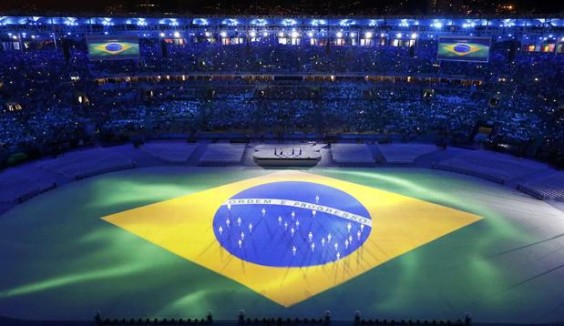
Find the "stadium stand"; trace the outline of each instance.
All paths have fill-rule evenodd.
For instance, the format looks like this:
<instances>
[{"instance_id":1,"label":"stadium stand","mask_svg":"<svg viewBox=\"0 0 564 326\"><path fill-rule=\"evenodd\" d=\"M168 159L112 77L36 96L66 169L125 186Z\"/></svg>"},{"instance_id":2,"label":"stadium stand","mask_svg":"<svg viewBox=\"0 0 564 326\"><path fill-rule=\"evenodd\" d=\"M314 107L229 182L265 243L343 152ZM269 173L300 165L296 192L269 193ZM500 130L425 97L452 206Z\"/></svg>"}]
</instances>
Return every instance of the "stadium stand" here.
<instances>
[{"instance_id":1,"label":"stadium stand","mask_svg":"<svg viewBox=\"0 0 564 326\"><path fill-rule=\"evenodd\" d=\"M241 163L246 148L245 144L212 143L211 143L207 145L207 147L205 151L202 155L199 160L199 165L214 166L220 166Z\"/></svg>"},{"instance_id":2,"label":"stadium stand","mask_svg":"<svg viewBox=\"0 0 564 326\"><path fill-rule=\"evenodd\" d=\"M557 172L541 179L533 180L519 184L518 189L535 197L536 198L544 200L557 200L564 201L564 172Z\"/></svg>"},{"instance_id":3,"label":"stadium stand","mask_svg":"<svg viewBox=\"0 0 564 326\"><path fill-rule=\"evenodd\" d=\"M394 164L410 164L414 163L416 159L423 155L429 154L435 152L439 150L436 145L420 144L378 144L378 150L382 155L385 163Z\"/></svg>"},{"instance_id":4,"label":"stadium stand","mask_svg":"<svg viewBox=\"0 0 564 326\"><path fill-rule=\"evenodd\" d=\"M16 171L9 171L0 173L0 203L8 203L21 202L32 197L55 187L56 185L53 181L40 179L35 179L20 172Z\"/></svg>"},{"instance_id":5,"label":"stadium stand","mask_svg":"<svg viewBox=\"0 0 564 326\"><path fill-rule=\"evenodd\" d=\"M142 149L146 152L159 159L165 162L178 163L182 162L186 162L192 155L199 145L197 144L180 143L174 142L175 143L167 142L151 142L143 145Z\"/></svg>"},{"instance_id":6,"label":"stadium stand","mask_svg":"<svg viewBox=\"0 0 564 326\"><path fill-rule=\"evenodd\" d=\"M482 178L499 183L505 183L513 179L521 178L529 174L532 174L544 168L542 164L509 156L480 151L475 151L450 159L436 163L434 167L438 169L470 175Z\"/></svg>"},{"instance_id":7,"label":"stadium stand","mask_svg":"<svg viewBox=\"0 0 564 326\"><path fill-rule=\"evenodd\" d=\"M42 169L50 171L54 173L74 179L81 179L87 177L118 170L126 169L135 167L135 162L121 155L106 149L95 149L92 150L72 152L51 160L38 163L37 166Z\"/></svg>"},{"instance_id":8,"label":"stadium stand","mask_svg":"<svg viewBox=\"0 0 564 326\"><path fill-rule=\"evenodd\" d=\"M190 18L180 18L176 33L133 24L129 18L113 18L110 26L100 17L78 17L73 25L58 17L35 17L33 22L19 16L3 16L1 25L0 86L0 160L2 168L26 160L56 155L86 146L123 144L137 139L150 142L142 150L160 159L181 162L190 157L190 149L159 150L149 141L160 139L254 141L302 141L380 143L373 150L382 163L413 164L421 155L433 155L434 144L483 148L535 159L561 167L564 162L563 65L562 44L562 19L516 18L511 24L499 17L484 18L478 26L464 19L390 18L385 26L371 23L371 19L354 19L354 27L340 25L340 19L328 19L327 24L341 32L309 31L309 19L296 19L295 33L287 33L287 21L279 17L267 18L266 34L257 33L251 17L239 17L240 27L224 26L222 18L209 18L205 26ZM438 60L439 34L448 36L479 34L492 39L487 63ZM531 172L513 160L493 162L479 168L479 158L449 158L436 167L480 176L499 182L506 182ZM73 163L72 156L52 164L41 163L43 169L75 178L133 166L133 162L105 155ZM125 36L137 38L139 55L119 60L93 60L88 46L90 37ZM241 148L224 145L212 145L198 158L200 164L229 164L240 162ZM334 160L346 165L349 160L372 160L352 152L343 153L338 145L333 151ZM159 19L148 17L145 26L161 26ZM44 26L51 26L55 34L46 33Z\"/></svg>"},{"instance_id":9,"label":"stadium stand","mask_svg":"<svg viewBox=\"0 0 564 326\"><path fill-rule=\"evenodd\" d=\"M336 143L331 145L331 150L332 158L334 162L340 165L356 165L374 165L375 160L371 151L366 144L350 144Z\"/></svg>"}]
</instances>

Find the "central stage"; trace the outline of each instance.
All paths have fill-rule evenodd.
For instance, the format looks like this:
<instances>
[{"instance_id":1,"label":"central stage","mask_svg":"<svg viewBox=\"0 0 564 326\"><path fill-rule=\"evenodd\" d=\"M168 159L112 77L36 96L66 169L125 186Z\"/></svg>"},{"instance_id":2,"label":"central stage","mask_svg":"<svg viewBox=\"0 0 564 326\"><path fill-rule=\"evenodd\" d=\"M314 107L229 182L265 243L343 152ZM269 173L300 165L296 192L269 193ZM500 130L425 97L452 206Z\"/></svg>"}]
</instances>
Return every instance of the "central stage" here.
<instances>
[{"instance_id":1,"label":"central stage","mask_svg":"<svg viewBox=\"0 0 564 326\"><path fill-rule=\"evenodd\" d=\"M314 166L318 164L322 157L320 150L324 146L314 143L309 144L281 145L259 145L255 147L255 151L253 154L253 159L259 166L272 167L278 167L299 166L303 167Z\"/></svg>"}]
</instances>

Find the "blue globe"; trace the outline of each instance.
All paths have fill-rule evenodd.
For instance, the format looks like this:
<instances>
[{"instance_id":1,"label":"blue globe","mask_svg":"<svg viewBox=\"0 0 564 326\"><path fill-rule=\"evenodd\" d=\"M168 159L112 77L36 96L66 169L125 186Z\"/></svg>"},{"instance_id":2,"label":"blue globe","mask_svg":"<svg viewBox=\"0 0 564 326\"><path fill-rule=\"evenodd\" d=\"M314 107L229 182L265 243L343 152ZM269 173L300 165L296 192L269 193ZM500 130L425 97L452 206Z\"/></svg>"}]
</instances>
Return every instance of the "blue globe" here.
<instances>
[{"instance_id":1,"label":"blue globe","mask_svg":"<svg viewBox=\"0 0 564 326\"><path fill-rule=\"evenodd\" d=\"M270 183L249 188L240 192L218 208L213 221L214 233L220 245L233 255L245 261L265 266L278 267L302 267L327 264L343 258L360 249L371 233L371 218L365 207L351 195L329 186L310 182L288 181Z\"/></svg>"},{"instance_id":2,"label":"blue globe","mask_svg":"<svg viewBox=\"0 0 564 326\"><path fill-rule=\"evenodd\" d=\"M471 50L471 46L467 44L457 44L454 46L454 50L455 52L464 53L469 52Z\"/></svg>"},{"instance_id":3,"label":"blue globe","mask_svg":"<svg viewBox=\"0 0 564 326\"><path fill-rule=\"evenodd\" d=\"M107 51L114 52L119 51L123 49L123 45L118 43L108 43L110 44L106 44L105 48Z\"/></svg>"}]
</instances>

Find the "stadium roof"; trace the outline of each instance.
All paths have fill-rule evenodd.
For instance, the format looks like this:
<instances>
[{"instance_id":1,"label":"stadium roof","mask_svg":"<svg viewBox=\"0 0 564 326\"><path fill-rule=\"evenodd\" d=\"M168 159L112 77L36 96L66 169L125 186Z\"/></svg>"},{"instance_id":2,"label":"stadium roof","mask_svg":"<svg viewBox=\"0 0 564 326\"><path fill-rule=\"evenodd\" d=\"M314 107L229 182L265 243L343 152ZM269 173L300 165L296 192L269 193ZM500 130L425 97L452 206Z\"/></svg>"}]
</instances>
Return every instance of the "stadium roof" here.
<instances>
[{"instance_id":1,"label":"stadium roof","mask_svg":"<svg viewBox=\"0 0 564 326\"><path fill-rule=\"evenodd\" d=\"M450 18L405 16L401 17L375 17L371 18L363 17L358 18L344 17L313 18L299 17L269 17L265 16L259 17L205 17L99 17L73 16L0 16L0 26L26 25L30 26L51 25L64 25L68 26L91 25L113 26L118 25L151 26L173 26L196 27L214 26L237 27L302 27L306 26L321 27L388 27L430 27L439 29L450 26L462 28L491 27L501 28L522 27L550 27L555 28L564 27L564 19L553 17L539 17L505 18L501 17L467 18L454 17Z\"/></svg>"}]
</instances>

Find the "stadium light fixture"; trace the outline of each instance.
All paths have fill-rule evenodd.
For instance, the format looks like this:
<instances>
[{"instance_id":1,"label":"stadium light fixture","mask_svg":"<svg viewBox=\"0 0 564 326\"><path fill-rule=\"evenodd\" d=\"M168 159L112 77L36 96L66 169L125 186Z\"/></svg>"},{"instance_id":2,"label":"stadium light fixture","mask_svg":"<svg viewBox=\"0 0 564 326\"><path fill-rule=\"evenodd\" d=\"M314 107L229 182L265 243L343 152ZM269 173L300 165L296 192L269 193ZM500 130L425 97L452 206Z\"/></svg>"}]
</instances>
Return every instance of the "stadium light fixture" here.
<instances>
[{"instance_id":1,"label":"stadium light fixture","mask_svg":"<svg viewBox=\"0 0 564 326\"><path fill-rule=\"evenodd\" d=\"M148 23L147 22L145 19L146 18L137 18L137 26L147 26Z\"/></svg>"},{"instance_id":2,"label":"stadium light fixture","mask_svg":"<svg viewBox=\"0 0 564 326\"><path fill-rule=\"evenodd\" d=\"M313 31L308 31L307 33L308 37L312 38L314 35Z\"/></svg>"},{"instance_id":3,"label":"stadium light fixture","mask_svg":"<svg viewBox=\"0 0 564 326\"><path fill-rule=\"evenodd\" d=\"M293 26L297 24L297 21L294 19L283 19L282 21L282 25L287 26Z\"/></svg>"},{"instance_id":4,"label":"stadium light fixture","mask_svg":"<svg viewBox=\"0 0 564 326\"><path fill-rule=\"evenodd\" d=\"M224 19L222 22L223 25L232 26L237 26L239 23L237 19L227 18L229 19Z\"/></svg>"},{"instance_id":5,"label":"stadium light fixture","mask_svg":"<svg viewBox=\"0 0 564 326\"><path fill-rule=\"evenodd\" d=\"M177 31L176 30L173 34L174 37L176 38L180 38L180 33Z\"/></svg>"},{"instance_id":6,"label":"stadium light fixture","mask_svg":"<svg viewBox=\"0 0 564 326\"><path fill-rule=\"evenodd\" d=\"M77 20L77 18L71 17L65 17L64 20L64 24L68 26L76 26L78 25Z\"/></svg>"},{"instance_id":7,"label":"stadium light fixture","mask_svg":"<svg viewBox=\"0 0 564 326\"><path fill-rule=\"evenodd\" d=\"M310 24L313 26L318 26L327 25L327 21L323 19L313 19Z\"/></svg>"},{"instance_id":8,"label":"stadium light fixture","mask_svg":"<svg viewBox=\"0 0 564 326\"><path fill-rule=\"evenodd\" d=\"M255 38L257 34L255 30L251 30L249 33L249 36L253 38Z\"/></svg>"},{"instance_id":9,"label":"stadium light fixture","mask_svg":"<svg viewBox=\"0 0 564 326\"><path fill-rule=\"evenodd\" d=\"M269 36L269 33L266 31L263 32L263 37L265 37L265 38Z\"/></svg>"},{"instance_id":10,"label":"stadium light fixture","mask_svg":"<svg viewBox=\"0 0 564 326\"><path fill-rule=\"evenodd\" d=\"M352 38L356 37L356 33L352 32L351 34L350 32L350 37Z\"/></svg>"},{"instance_id":11,"label":"stadium light fixture","mask_svg":"<svg viewBox=\"0 0 564 326\"><path fill-rule=\"evenodd\" d=\"M399 24L400 27L409 27L409 23L407 19L401 19L400 23Z\"/></svg>"},{"instance_id":12,"label":"stadium light fixture","mask_svg":"<svg viewBox=\"0 0 564 326\"><path fill-rule=\"evenodd\" d=\"M515 26L515 21L512 19L504 19L502 25L499 27L511 27Z\"/></svg>"},{"instance_id":13,"label":"stadium light fixture","mask_svg":"<svg viewBox=\"0 0 564 326\"><path fill-rule=\"evenodd\" d=\"M396 36L399 40L400 37L401 39L403 35L401 34L403 33L397 33Z\"/></svg>"},{"instance_id":14,"label":"stadium light fixture","mask_svg":"<svg viewBox=\"0 0 564 326\"><path fill-rule=\"evenodd\" d=\"M412 33L411 35L411 39L416 39L418 37L417 33Z\"/></svg>"},{"instance_id":15,"label":"stadium light fixture","mask_svg":"<svg viewBox=\"0 0 564 326\"><path fill-rule=\"evenodd\" d=\"M442 29L443 25L443 23L442 22L438 20L434 20L432 24L431 23L431 27L432 27L436 29Z\"/></svg>"},{"instance_id":16,"label":"stadium light fixture","mask_svg":"<svg viewBox=\"0 0 564 326\"><path fill-rule=\"evenodd\" d=\"M338 38L342 38L343 34L341 31L339 31L336 33L336 37Z\"/></svg>"},{"instance_id":17,"label":"stadium light fixture","mask_svg":"<svg viewBox=\"0 0 564 326\"><path fill-rule=\"evenodd\" d=\"M165 34L166 33L162 32L158 35L162 38L166 37L165 36Z\"/></svg>"},{"instance_id":18,"label":"stadium light fixture","mask_svg":"<svg viewBox=\"0 0 564 326\"><path fill-rule=\"evenodd\" d=\"M222 38L226 38L227 36L227 32L226 31L222 31L221 30L220 35Z\"/></svg>"},{"instance_id":19,"label":"stadium light fixture","mask_svg":"<svg viewBox=\"0 0 564 326\"><path fill-rule=\"evenodd\" d=\"M250 23L251 25L260 26L266 26L268 23L266 19L253 19Z\"/></svg>"},{"instance_id":20,"label":"stadium light fixture","mask_svg":"<svg viewBox=\"0 0 564 326\"><path fill-rule=\"evenodd\" d=\"M285 35L283 31L280 31L278 34L279 37L284 37Z\"/></svg>"},{"instance_id":21,"label":"stadium light fixture","mask_svg":"<svg viewBox=\"0 0 564 326\"><path fill-rule=\"evenodd\" d=\"M298 38L300 36L298 32L294 30L294 31L291 32L291 37L294 38Z\"/></svg>"},{"instance_id":22,"label":"stadium light fixture","mask_svg":"<svg viewBox=\"0 0 564 326\"><path fill-rule=\"evenodd\" d=\"M192 24L196 25L205 26L209 25L209 21L207 19L203 18L195 18L197 19L193 19Z\"/></svg>"},{"instance_id":23,"label":"stadium light fixture","mask_svg":"<svg viewBox=\"0 0 564 326\"><path fill-rule=\"evenodd\" d=\"M368 39L372 38L373 37L373 33L371 31L367 31L366 33L365 31L365 38Z\"/></svg>"}]
</instances>

